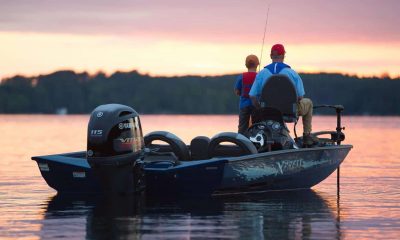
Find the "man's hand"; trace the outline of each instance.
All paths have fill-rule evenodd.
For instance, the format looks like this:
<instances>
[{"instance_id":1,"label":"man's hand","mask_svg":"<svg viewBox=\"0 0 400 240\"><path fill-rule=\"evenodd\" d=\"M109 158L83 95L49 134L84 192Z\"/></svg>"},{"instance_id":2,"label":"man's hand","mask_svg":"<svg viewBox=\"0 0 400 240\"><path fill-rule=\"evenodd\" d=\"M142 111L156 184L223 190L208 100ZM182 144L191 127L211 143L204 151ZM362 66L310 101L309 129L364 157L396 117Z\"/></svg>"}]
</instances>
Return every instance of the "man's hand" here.
<instances>
[{"instance_id":1,"label":"man's hand","mask_svg":"<svg viewBox=\"0 0 400 240\"><path fill-rule=\"evenodd\" d=\"M240 90L236 89L234 90L236 95L240 96L241 94Z\"/></svg>"}]
</instances>

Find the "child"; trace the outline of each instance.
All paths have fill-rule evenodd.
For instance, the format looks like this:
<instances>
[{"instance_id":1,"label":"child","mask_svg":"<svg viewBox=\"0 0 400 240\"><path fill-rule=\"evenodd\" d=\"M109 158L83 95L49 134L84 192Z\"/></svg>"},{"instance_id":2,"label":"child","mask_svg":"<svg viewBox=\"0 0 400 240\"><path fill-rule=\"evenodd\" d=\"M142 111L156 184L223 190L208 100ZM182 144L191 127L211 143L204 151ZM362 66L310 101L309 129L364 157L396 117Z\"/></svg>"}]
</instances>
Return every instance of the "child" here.
<instances>
[{"instance_id":1,"label":"child","mask_svg":"<svg viewBox=\"0 0 400 240\"><path fill-rule=\"evenodd\" d=\"M236 81L234 90L236 95L240 96L240 100L239 109L240 107L239 119L238 132L246 136L247 136L247 130L249 126L250 117L252 116L255 109L249 96L249 92L251 88L257 73L256 71L259 64L259 59L254 55L250 55L246 57L245 64L248 70L248 71L243 73L238 76Z\"/></svg>"}]
</instances>

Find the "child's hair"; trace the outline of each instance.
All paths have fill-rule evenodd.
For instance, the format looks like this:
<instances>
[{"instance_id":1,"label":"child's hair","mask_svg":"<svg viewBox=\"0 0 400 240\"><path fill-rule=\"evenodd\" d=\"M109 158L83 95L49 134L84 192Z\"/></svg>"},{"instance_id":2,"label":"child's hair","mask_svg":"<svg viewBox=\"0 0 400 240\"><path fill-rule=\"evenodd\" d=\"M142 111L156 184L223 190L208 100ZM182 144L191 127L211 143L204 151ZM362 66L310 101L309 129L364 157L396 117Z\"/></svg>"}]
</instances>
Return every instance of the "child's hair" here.
<instances>
[{"instance_id":1,"label":"child's hair","mask_svg":"<svg viewBox=\"0 0 400 240\"><path fill-rule=\"evenodd\" d=\"M249 55L246 57L245 64L248 69L251 68L256 68L259 64L259 58L258 60L257 56L253 55Z\"/></svg>"}]
</instances>

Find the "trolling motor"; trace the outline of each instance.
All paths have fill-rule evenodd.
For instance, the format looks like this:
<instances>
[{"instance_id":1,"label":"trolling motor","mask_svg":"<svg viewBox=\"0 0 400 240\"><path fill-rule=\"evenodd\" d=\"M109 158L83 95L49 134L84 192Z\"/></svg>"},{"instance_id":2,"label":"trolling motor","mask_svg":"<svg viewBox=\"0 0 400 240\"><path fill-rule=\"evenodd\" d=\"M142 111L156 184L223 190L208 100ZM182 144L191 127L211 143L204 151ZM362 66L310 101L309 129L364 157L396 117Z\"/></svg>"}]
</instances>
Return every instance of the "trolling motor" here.
<instances>
[{"instance_id":1,"label":"trolling motor","mask_svg":"<svg viewBox=\"0 0 400 240\"><path fill-rule=\"evenodd\" d=\"M109 193L126 194L130 194L138 192L144 187L143 179L142 160L144 152L144 141L139 116L135 110L127 106L118 104L108 104L99 106L92 112L88 126L87 151L87 160L100 182L104 192Z\"/></svg>"},{"instance_id":2,"label":"trolling motor","mask_svg":"<svg viewBox=\"0 0 400 240\"><path fill-rule=\"evenodd\" d=\"M323 131L312 133L315 136L326 135L326 134L330 135L330 138L326 139L327 138L319 138L323 143L326 142L335 143L340 146L341 142L345 140L345 134L341 131L345 129L346 128L341 126L341 115L344 108L342 105L318 105L313 107L314 109L321 108L328 108L335 109L336 113L337 120L337 124L336 131Z\"/></svg>"},{"instance_id":3,"label":"trolling motor","mask_svg":"<svg viewBox=\"0 0 400 240\"><path fill-rule=\"evenodd\" d=\"M341 131L345 129L346 128L341 126L341 115L344 108L342 105L317 105L312 107L314 108L312 109L325 108L335 109L336 113L337 120L337 124L336 131L325 131L313 132L311 133L313 136L318 138L318 142L311 146L312 147L316 146L318 147L322 147L328 145L334 145L334 144L338 145L342 144L340 143L345 140L345 134ZM299 145L303 145L303 137L298 137L296 131L296 127L297 121L294 126L294 131L296 143ZM325 136L325 137L321 137L321 136Z\"/></svg>"}]
</instances>

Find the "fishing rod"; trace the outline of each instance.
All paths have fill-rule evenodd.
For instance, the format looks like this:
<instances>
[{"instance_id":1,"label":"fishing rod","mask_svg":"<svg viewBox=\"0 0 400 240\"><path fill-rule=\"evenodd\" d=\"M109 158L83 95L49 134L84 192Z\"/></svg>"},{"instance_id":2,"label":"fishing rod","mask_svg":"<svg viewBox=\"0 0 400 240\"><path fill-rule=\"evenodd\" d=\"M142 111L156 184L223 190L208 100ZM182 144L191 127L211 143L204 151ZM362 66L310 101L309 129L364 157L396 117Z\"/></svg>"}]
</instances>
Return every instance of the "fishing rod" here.
<instances>
[{"instance_id":1,"label":"fishing rod","mask_svg":"<svg viewBox=\"0 0 400 240\"><path fill-rule=\"evenodd\" d=\"M260 72L261 64L262 60L263 52L264 45L266 32L268 23L269 13L270 8L270 4L268 4L267 15L265 23L263 38L262 42L261 51L259 65L259 70Z\"/></svg>"}]
</instances>

